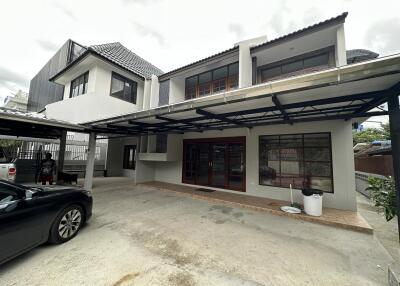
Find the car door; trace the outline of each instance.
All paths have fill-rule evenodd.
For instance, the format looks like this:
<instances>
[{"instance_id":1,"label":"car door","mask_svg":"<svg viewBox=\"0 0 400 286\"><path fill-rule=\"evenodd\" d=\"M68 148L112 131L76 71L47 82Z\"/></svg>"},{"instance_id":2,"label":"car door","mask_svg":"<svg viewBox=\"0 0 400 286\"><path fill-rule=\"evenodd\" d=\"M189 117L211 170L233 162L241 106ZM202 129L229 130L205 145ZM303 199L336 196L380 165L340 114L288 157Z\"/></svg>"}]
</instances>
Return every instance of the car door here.
<instances>
[{"instance_id":1,"label":"car door","mask_svg":"<svg viewBox=\"0 0 400 286\"><path fill-rule=\"evenodd\" d=\"M38 203L33 199L25 199L25 190L18 188L13 185L0 182L0 262L8 259L30 248L43 242L45 238L46 222L48 220L46 214L46 204Z\"/></svg>"}]
</instances>

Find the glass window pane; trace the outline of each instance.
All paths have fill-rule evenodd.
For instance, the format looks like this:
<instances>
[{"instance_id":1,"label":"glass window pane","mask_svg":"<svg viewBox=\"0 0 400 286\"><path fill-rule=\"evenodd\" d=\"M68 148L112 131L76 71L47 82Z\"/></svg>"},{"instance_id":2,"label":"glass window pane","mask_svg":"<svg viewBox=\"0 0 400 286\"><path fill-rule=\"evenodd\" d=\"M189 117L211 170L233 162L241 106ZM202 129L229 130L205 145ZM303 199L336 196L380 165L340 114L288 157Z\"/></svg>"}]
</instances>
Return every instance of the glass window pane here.
<instances>
[{"instance_id":1,"label":"glass window pane","mask_svg":"<svg viewBox=\"0 0 400 286\"><path fill-rule=\"evenodd\" d=\"M206 83L206 82L210 82L212 79L212 73L210 72L205 72L207 73L203 73L199 75L199 84Z\"/></svg>"},{"instance_id":2,"label":"glass window pane","mask_svg":"<svg viewBox=\"0 0 400 286\"><path fill-rule=\"evenodd\" d=\"M295 72L300 70L303 69L303 61L301 60L302 61L298 61L283 65L282 66L282 72L283 74Z\"/></svg>"},{"instance_id":3,"label":"glass window pane","mask_svg":"<svg viewBox=\"0 0 400 286\"><path fill-rule=\"evenodd\" d=\"M197 85L197 76L192 76L194 77L187 78L186 81L186 87L193 87Z\"/></svg>"},{"instance_id":4,"label":"glass window pane","mask_svg":"<svg viewBox=\"0 0 400 286\"><path fill-rule=\"evenodd\" d=\"M228 67L226 66L221 68L220 68L213 71L213 80L220 79L227 77L228 73Z\"/></svg>"},{"instance_id":5,"label":"glass window pane","mask_svg":"<svg viewBox=\"0 0 400 286\"><path fill-rule=\"evenodd\" d=\"M291 184L293 188L303 188L304 182L304 165L302 161L286 161L282 160L281 163L281 186L284 187L290 187L290 183Z\"/></svg>"},{"instance_id":6,"label":"glass window pane","mask_svg":"<svg viewBox=\"0 0 400 286\"><path fill-rule=\"evenodd\" d=\"M304 137L304 146L307 147L329 147L330 145L330 135L327 133L321 133L319 134L305 134Z\"/></svg>"},{"instance_id":7,"label":"glass window pane","mask_svg":"<svg viewBox=\"0 0 400 286\"><path fill-rule=\"evenodd\" d=\"M129 83L125 82L124 85L124 100L128 101L132 101L132 94L131 87Z\"/></svg>"},{"instance_id":8,"label":"glass window pane","mask_svg":"<svg viewBox=\"0 0 400 286\"><path fill-rule=\"evenodd\" d=\"M283 135L281 136L280 137L280 146L283 147L302 147L303 137L302 135Z\"/></svg>"},{"instance_id":9,"label":"glass window pane","mask_svg":"<svg viewBox=\"0 0 400 286\"><path fill-rule=\"evenodd\" d=\"M137 83L129 79L128 79L116 74L113 74L111 84L111 95L120 99L127 101L131 103L136 103L136 101Z\"/></svg>"},{"instance_id":10,"label":"glass window pane","mask_svg":"<svg viewBox=\"0 0 400 286\"><path fill-rule=\"evenodd\" d=\"M230 76L228 79L229 85L228 84L229 88L230 89L234 89L238 87L238 75L232 75L234 76Z\"/></svg>"},{"instance_id":11,"label":"glass window pane","mask_svg":"<svg viewBox=\"0 0 400 286\"><path fill-rule=\"evenodd\" d=\"M213 91L214 93L225 90L226 88L226 80L225 78L223 79L217 80L213 82Z\"/></svg>"},{"instance_id":12,"label":"glass window pane","mask_svg":"<svg viewBox=\"0 0 400 286\"><path fill-rule=\"evenodd\" d=\"M114 77L112 78L111 89L111 93L113 94L122 92L124 88L124 82Z\"/></svg>"},{"instance_id":13,"label":"glass window pane","mask_svg":"<svg viewBox=\"0 0 400 286\"><path fill-rule=\"evenodd\" d=\"M329 61L329 57L328 54L324 54L316 56L304 60L304 68L308 68L320 66L328 65Z\"/></svg>"},{"instance_id":14,"label":"glass window pane","mask_svg":"<svg viewBox=\"0 0 400 286\"><path fill-rule=\"evenodd\" d=\"M305 161L319 161L330 162L331 158L330 157L330 149L328 148L323 148L311 147L309 148L305 148L304 151Z\"/></svg>"},{"instance_id":15,"label":"glass window pane","mask_svg":"<svg viewBox=\"0 0 400 286\"><path fill-rule=\"evenodd\" d=\"M239 63L232 63L234 64L230 64L229 67L229 75L235 75L239 73Z\"/></svg>"},{"instance_id":16,"label":"glass window pane","mask_svg":"<svg viewBox=\"0 0 400 286\"><path fill-rule=\"evenodd\" d=\"M199 96L203 96L208 95L211 93L211 83L204 83L206 84L199 85Z\"/></svg>"},{"instance_id":17,"label":"glass window pane","mask_svg":"<svg viewBox=\"0 0 400 286\"><path fill-rule=\"evenodd\" d=\"M331 165L330 163L318 162L306 162L305 165L305 174L309 176L324 177L330 177L331 175Z\"/></svg>"},{"instance_id":18,"label":"glass window pane","mask_svg":"<svg viewBox=\"0 0 400 286\"><path fill-rule=\"evenodd\" d=\"M135 155L136 145L126 145L125 147L124 145L123 164L123 168L126 169L135 169Z\"/></svg>"},{"instance_id":19,"label":"glass window pane","mask_svg":"<svg viewBox=\"0 0 400 286\"><path fill-rule=\"evenodd\" d=\"M279 67L275 67L267 69L262 70L261 74L262 78L263 82L264 81L268 79L277 77L281 75L282 74L280 65Z\"/></svg>"},{"instance_id":20,"label":"glass window pane","mask_svg":"<svg viewBox=\"0 0 400 286\"><path fill-rule=\"evenodd\" d=\"M289 135L261 136L259 150L260 154L259 169L259 178L260 184L276 186L288 188L290 184L295 188L300 188L312 187L327 192L333 192L330 136L329 132L319 134L303 134Z\"/></svg>"}]
</instances>

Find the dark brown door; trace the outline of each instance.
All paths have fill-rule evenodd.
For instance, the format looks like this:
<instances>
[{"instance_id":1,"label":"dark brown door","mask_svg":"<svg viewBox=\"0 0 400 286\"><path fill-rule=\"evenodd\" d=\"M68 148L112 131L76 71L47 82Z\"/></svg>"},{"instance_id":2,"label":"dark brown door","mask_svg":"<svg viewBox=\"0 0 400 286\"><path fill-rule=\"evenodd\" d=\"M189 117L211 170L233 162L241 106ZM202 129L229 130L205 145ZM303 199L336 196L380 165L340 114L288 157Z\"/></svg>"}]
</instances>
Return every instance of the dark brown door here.
<instances>
[{"instance_id":1,"label":"dark brown door","mask_svg":"<svg viewBox=\"0 0 400 286\"><path fill-rule=\"evenodd\" d=\"M240 190L244 189L245 179L245 145L241 143L233 143L228 145L228 182L229 188L232 189Z\"/></svg>"},{"instance_id":2,"label":"dark brown door","mask_svg":"<svg viewBox=\"0 0 400 286\"><path fill-rule=\"evenodd\" d=\"M196 162L197 167L195 171L196 175L196 179L195 184L204 185L209 185L209 169L210 165L209 152L210 154L209 147L210 147L208 143L198 143L200 144L196 144L198 150L197 154L198 154Z\"/></svg>"},{"instance_id":3,"label":"dark brown door","mask_svg":"<svg viewBox=\"0 0 400 286\"><path fill-rule=\"evenodd\" d=\"M241 191L245 191L245 137L231 137L229 138L218 138L196 139L184 140L183 168L182 173L184 183L215 187Z\"/></svg>"},{"instance_id":4,"label":"dark brown door","mask_svg":"<svg viewBox=\"0 0 400 286\"><path fill-rule=\"evenodd\" d=\"M226 188L227 186L227 176L226 155L227 151L226 144L214 143L215 144L211 144L211 160L210 164L211 170L211 181L210 185L216 187Z\"/></svg>"}]
</instances>

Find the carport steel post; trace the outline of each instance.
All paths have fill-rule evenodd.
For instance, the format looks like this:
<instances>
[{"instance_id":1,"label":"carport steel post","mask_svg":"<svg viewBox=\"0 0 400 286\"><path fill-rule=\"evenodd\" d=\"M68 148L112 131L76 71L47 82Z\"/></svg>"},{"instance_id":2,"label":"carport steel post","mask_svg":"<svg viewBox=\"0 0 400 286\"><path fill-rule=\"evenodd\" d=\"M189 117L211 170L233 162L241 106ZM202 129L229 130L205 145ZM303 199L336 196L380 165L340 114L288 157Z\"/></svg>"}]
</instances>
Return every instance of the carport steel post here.
<instances>
[{"instance_id":1,"label":"carport steel post","mask_svg":"<svg viewBox=\"0 0 400 286\"><path fill-rule=\"evenodd\" d=\"M89 136L88 149L87 160L85 176L84 187L87 191L92 189L93 178L94 168L95 159L96 143L96 134L95 132L91 132Z\"/></svg>"},{"instance_id":2,"label":"carport steel post","mask_svg":"<svg viewBox=\"0 0 400 286\"><path fill-rule=\"evenodd\" d=\"M390 128L391 145L392 150L393 164L394 176L396 192L396 202L397 206L396 208L398 224L399 240L400 242L400 119L399 98L397 93L388 99L388 105Z\"/></svg>"}]
</instances>

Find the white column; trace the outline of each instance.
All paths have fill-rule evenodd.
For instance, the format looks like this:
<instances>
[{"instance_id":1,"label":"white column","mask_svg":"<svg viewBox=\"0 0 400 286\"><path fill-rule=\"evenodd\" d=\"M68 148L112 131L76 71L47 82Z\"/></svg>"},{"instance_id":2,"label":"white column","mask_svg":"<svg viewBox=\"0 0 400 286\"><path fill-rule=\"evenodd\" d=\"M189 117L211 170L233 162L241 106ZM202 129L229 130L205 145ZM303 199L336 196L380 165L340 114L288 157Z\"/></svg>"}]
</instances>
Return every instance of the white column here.
<instances>
[{"instance_id":1,"label":"white column","mask_svg":"<svg viewBox=\"0 0 400 286\"><path fill-rule=\"evenodd\" d=\"M346 49L345 40L344 23L337 28L336 37L335 57L337 67L347 65Z\"/></svg>"},{"instance_id":2,"label":"white column","mask_svg":"<svg viewBox=\"0 0 400 286\"><path fill-rule=\"evenodd\" d=\"M144 82L144 86L143 103L143 110L149 109L150 108L151 92L151 80L147 79Z\"/></svg>"},{"instance_id":3,"label":"white column","mask_svg":"<svg viewBox=\"0 0 400 286\"><path fill-rule=\"evenodd\" d=\"M251 47L267 42L267 36L262 36L260 37L254 38L242 41L236 44L239 46L239 88L247 87L252 85L253 69L253 65L252 58L250 50Z\"/></svg>"},{"instance_id":4,"label":"white column","mask_svg":"<svg viewBox=\"0 0 400 286\"><path fill-rule=\"evenodd\" d=\"M151 80L151 89L150 104L150 108L154 108L158 106L159 100L159 84L158 77L154 75L152 75Z\"/></svg>"},{"instance_id":5,"label":"white column","mask_svg":"<svg viewBox=\"0 0 400 286\"><path fill-rule=\"evenodd\" d=\"M252 85L252 60L250 52L250 48L249 44L246 42L244 43L239 43L239 88L247 87Z\"/></svg>"},{"instance_id":6,"label":"white column","mask_svg":"<svg viewBox=\"0 0 400 286\"><path fill-rule=\"evenodd\" d=\"M95 159L96 143L96 133L92 132L91 131L89 138L87 159L85 176L84 187L87 191L92 189L93 178L94 168Z\"/></svg>"}]
</instances>

